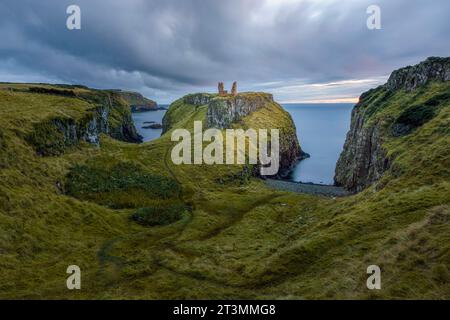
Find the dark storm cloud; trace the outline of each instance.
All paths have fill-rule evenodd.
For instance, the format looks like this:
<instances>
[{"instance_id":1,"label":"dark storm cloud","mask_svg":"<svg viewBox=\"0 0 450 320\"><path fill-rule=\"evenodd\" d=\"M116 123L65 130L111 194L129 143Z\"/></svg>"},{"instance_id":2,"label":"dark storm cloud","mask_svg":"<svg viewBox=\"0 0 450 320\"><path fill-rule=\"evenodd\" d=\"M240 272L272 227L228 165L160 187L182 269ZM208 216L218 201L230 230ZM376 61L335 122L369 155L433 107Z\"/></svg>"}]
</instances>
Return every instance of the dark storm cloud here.
<instances>
[{"instance_id":1,"label":"dark storm cloud","mask_svg":"<svg viewBox=\"0 0 450 320\"><path fill-rule=\"evenodd\" d=\"M133 0L81 0L61 1L3 0L0 7L0 80L70 82L105 88L115 87L138 90L151 97L164 102L190 91L212 90L217 81L238 80L243 89L272 91L278 99L288 101L327 99L336 100L357 96L363 91L384 81L387 74L395 68L418 62L431 55L449 56L450 51L448 14L450 10L450 2L446 0L427 1L413 0L356 1L310 0L177 0L155 1ZM82 15L82 30L70 31L66 28L66 7L71 4L80 5ZM371 4L380 5L382 12L382 30L369 31L366 26L366 8Z\"/></svg>"}]
</instances>

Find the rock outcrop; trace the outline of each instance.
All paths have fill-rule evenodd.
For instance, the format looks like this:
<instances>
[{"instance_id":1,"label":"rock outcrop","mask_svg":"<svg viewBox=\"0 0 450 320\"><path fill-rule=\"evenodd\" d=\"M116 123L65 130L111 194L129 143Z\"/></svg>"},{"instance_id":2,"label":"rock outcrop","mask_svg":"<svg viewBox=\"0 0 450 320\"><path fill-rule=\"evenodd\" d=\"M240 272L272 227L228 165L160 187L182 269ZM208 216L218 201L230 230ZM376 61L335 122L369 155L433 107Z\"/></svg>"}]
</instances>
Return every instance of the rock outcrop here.
<instances>
[{"instance_id":1,"label":"rock outcrop","mask_svg":"<svg viewBox=\"0 0 450 320\"><path fill-rule=\"evenodd\" d=\"M187 95L173 104L171 106L163 119L163 134L171 129L176 122L180 121L183 113L180 109L185 108L186 112L192 112L192 107L197 108L200 106L206 107L206 112L205 127L224 129L239 126L244 119L256 112L261 111L265 111L259 117L261 128L274 129L280 129L280 169L277 176L280 177L286 176L295 164L300 160L309 156L309 155L303 152L299 145L296 133L295 125L291 117L280 105L274 102L272 94L248 92L250 93L240 93L235 96L231 95L222 96L204 93Z\"/></svg>"},{"instance_id":2,"label":"rock outcrop","mask_svg":"<svg viewBox=\"0 0 450 320\"><path fill-rule=\"evenodd\" d=\"M190 94L184 97L183 99L184 103L196 106L199 106L208 104L211 100L211 99L215 97L216 96L211 94L205 93L198 93L194 94Z\"/></svg>"},{"instance_id":3,"label":"rock outcrop","mask_svg":"<svg viewBox=\"0 0 450 320\"><path fill-rule=\"evenodd\" d=\"M410 92L427 84L431 81L450 81L450 58L436 58L432 57L421 63L394 71L385 85L362 94L359 102L352 111L351 126L346 139L344 147L336 166L335 177L335 184L344 187L349 190L357 192L361 191L380 179L386 170L390 168L392 160L388 158L386 149L382 146L385 139L391 135L395 138L407 134L416 127L428 121L434 113L427 109L432 109L433 100L429 102L430 106L405 106L405 110L397 120L393 122L390 129L386 129L382 122L373 115L382 107L389 108L389 98L399 90ZM415 119L418 115L422 119ZM380 105L380 100L384 100Z\"/></svg>"},{"instance_id":4,"label":"rock outcrop","mask_svg":"<svg viewBox=\"0 0 450 320\"><path fill-rule=\"evenodd\" d=\"M69 145L74 145L81 141L85 141L98 147L100 143L100 134L102 133L109 134L109 110L105 107L99 107L79 121L69 118L67 119L55 118L50 121L62 134L64 138L64 144Z\"/></svg>"},{"instance_id":5,"label":"rock outcrop","mask_svg":"<svg viewBox=\"0 0 450 320\"><path fill-rule=\"evenodd\" d=\"M382 146L383 141L380 131L381 129L379 124L374 124L370 126L365 126L365 113L366 109L361 108L357 105L352 112L351 128L347 135L344 147L336 166L336 172L334 180L336 185L342 186L351 191L359 192L379 179L382 175L389 167L389 161L386 155L386 152Z\"/></svg>"},{"instance_id":6,"label":"rock outcrop","mask_svg":"<svg viewBox=\"0 0 450 320\"><path fill-rule=\"evenodd\" d=\"M211 100L208 106L206 123L208 127L225 128L229 127L231 123L236 122L268 104L269 103L274 103L272 94L263 93L245 93L232 97L218 98Z\"/></svg>"},{"instance_id":7,"label":"rock outcrop","mask_svg":"<svg viewBox=\"0 0 450 320\"><path fill-rule=\"evenodd\" d=\"M64 153L67 148L78 144L79 142L84 141L96 146L100 146L100 134L106 134L118 140L134 143L142 142L142 137L138 134L131 117L131 113L127 105L123 103L120 96L108 91L90 91L79 95L76 97L98 106L86 112L84 116L80 118L62 117L54 117L38 123L34 124L33 131L25 138L35 149L38 154L44 156L56 156Z\"/></svg>"},{"instance_id":8,"label":"rock outcrop","mask_svg":"<svg viewBox=\"0 0 450 320\"><path fill-rule=\"evenodd\" d=\"M297 163L302 160L310 157L310 155L302 150L299 144L298 139L295 128L295 124L289 114L288 115L291 119L292 125L288 128L282 129L280 135L280 168L278 173L274 178L286 178L292 170Z\"/></svg>"},{"instance_id":9,"label":"rock outcrop","mask_svg":"<svg viewBox=\"0 0 450 320\"><path fill-rule=\"evenodd\" d=\"M93 91L93 92L82 97L91 103L99 105L93 115L92 121L96 121L97 125L92 124L92 128L96 128L98 134L102 133L110 135L113 138L124 142L137 143L142 142L142 137L138 134L131 116L131 112L128 103L124 103L123 92Z\"/></svg>"},{"instance_id":10,"label":"rock outcrop","mask_svg":"<svg viewBox=\"0 0 450 320\"><path fill-rule=\"evenodd\" d=\"M430 81L450 81L450 58L431 57L426 60L414 66L410 66L397 70L392 73L385 86L390 90L395 90L404 89L408 91L412 91L418 87L423 85Z\"/></svg>"},{"instance_id":11,"label":"rock outcrop","mask_svg":"<svg viewBox=\"0 0 450 320\"><path fill-rule=\"evenodd\" d=\"M162 129L163 126L161 124L157 123L152 123L154 124L150 124L142 127L144 129Z\"/></svg>"},{"instance_id":12,"label":"rock outcrop","mask_svg":"<svg viewBox=\"0 0 450 320\"><path fill-rule=\"evenodd\" d=\"M300 148L296 132L295 125L290 115L278 104L273 99L273 95L266 93L252 93L241 93L234 96L230 95L226 97L218 97L209 101L206 119L206 126L222 129L229 128L234 124L238 123L246 117L262 109L272 110L274 114L270 115L263 115L268 118L261 121L273 124L265 126L268 129L280 129L280 169L276 177L285 177L297 162L310 156ZM272 116L274 117L275 121L271 121L272 119L268 119Z\"/></svg>"}]
</instances>

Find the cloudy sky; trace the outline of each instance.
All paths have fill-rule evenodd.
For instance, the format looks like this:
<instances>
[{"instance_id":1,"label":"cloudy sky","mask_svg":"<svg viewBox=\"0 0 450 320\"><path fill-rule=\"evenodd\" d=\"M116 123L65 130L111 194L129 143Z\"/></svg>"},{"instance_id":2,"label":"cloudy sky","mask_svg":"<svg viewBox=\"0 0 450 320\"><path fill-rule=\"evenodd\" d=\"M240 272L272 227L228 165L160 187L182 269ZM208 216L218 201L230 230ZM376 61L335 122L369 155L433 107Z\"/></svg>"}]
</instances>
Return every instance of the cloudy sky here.
<instances>
[{"instance_id":1,"label":"cloudy sky","mask_svg":"<svg viewBox=\"0 0 450 320\"><path fill-rule=\"evenodd\" d=\"M160 103L168 103L189 92L215 91L218 80L230 87L233 80L238 80L240 90L255 90L271 92L279 102L313 102L352 101L364 91L385 82L388 75L394 69L419 62L429 56L450 56L450 1L446 0L338 0L140 0L1 0L0 8L0 81L65 83L82 84L98 88L119 88L139 91ZM66 9L71 3L81 7L81 30L68 30L66 26ZM381 30L369 30L366 25L368 5L377 4L381 9Z\"/></svg>"}]
</instances>

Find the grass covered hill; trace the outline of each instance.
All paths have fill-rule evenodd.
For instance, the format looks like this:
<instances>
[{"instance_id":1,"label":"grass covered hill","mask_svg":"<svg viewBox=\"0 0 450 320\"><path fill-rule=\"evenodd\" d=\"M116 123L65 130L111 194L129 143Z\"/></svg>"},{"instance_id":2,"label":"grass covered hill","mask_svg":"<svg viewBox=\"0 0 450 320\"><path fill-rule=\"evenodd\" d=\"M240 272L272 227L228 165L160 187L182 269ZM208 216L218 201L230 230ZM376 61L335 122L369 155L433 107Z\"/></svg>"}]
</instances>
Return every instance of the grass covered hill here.
<instances>
[{"instance_id":1,"label":"grass covered hill","mask_svg":"<svg viewBox=\"0 0 450 320\"><path fill-rule=\"evenodd\" d=\"M111 118L109 133L99 130L99 144L83 138L67 145L59 138L64 147L56 153L41 153L31 137L37 125L59 117L80 123L96 106L92 99L85 99L78 94L79 90L100 98L105 93L84 88L68 88L74 95L30 91L28 85L20 85L20 91L5 85L0 90L0 287L0 298L125 299L219 299L223 298L260 299L329 299L333 298L380 299L392 298L449 299L450 187L450 103L446 96L450 90L450 81L429 81L413 91L397 89L388 95L380 88L362 96L368 124L377 121L384 125L382 145L390 160L390 166L376 183L368 185L357 194L342 198L329 198L271 190L243 166L203 165L177 166L170 161L170 132L175 128L191 128L195 120L207 121L208 101L183 98L171 104L165 122L165 134L153 142L138 144L121 141L113 134L115 123ZM283 112L268 104L237 121L232 126L265 128L278 123L275 113L284 120ZM394 123L417 123L417 108L405 116L404 111L434 100L438 101L427 121L399 136L389 133ZM366 287L366 268L374 263L382 268L382 290L370 292ZM82 275L82 290L69 291L66 287L66 267L72 264L80 265ZM46 146L55 144L41 139L40 143ZM44 86L48 89L62 90L58 87Z\"/></svg>"}]
</instances>

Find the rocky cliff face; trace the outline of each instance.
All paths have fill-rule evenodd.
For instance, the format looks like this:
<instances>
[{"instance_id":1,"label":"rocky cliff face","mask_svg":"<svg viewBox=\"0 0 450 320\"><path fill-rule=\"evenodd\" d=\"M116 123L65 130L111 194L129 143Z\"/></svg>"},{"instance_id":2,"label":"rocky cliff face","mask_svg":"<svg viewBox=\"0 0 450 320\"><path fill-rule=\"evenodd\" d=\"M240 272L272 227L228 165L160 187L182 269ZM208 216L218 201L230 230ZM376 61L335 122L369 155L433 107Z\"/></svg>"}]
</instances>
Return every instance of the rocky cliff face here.
<instances>
[{"instance_id":1,"label":"rocky cliff face","mask_svg":"<svg viewBox=\"0 0 450 320\"><path fill-rule=\"evenodd\" d=\"M310 157L310 155L302 150L299 144L298 139L296 134L295 125L292 120L292 127L286 130L281 130L280 141L280 169L277 178L286 178L297 163L302 160Z\"/></svg>"},{"instance_id":2,"label":"rocky cliff face","mask_svg":"<svg viewBox=\"0 0 450 320\"><path fill-rule=\"evenodd\" d=\"M60 119L56 118L50 121L62 134L64 138L64 144L73 145L82 140L94 145L99 146L99 135L102 133L109 134L109 109L104 107L99 107L80 121L77 121L73 119Z\"/></svg>"},{"instance_id":3,"label":"rocky cliff face","mask_svg":"<svg viewBox=\"0 0 450 320\"><path fill-rule=\"evenodd\" d=\"M389 166L389 161L386 156L386 152L382 146L383 139L382 138L380 125L377 123L369 126L365 126L365 113L366 109L361 108L357 105L352 112L351 128L347 135L344 147L344 151L341 154L336 166L335 183L340 186L344 186L347 190L359 192L373 183L378 180Z\"/></svg>"},{"instance_id":4,"label":"rocky cliff face","mask_svg":"<svg viewBox=\"0 0 450 320\"><path fill-rule=\"evenodd\" d=\"M343 151L337 163L335 174L335 184L343 186L349 190L357 192L361 191L381 178L384 172L389 168L392 161L387 156L387 152L383 145L384 140L391 135L395 137L403 134L399 134L399 125L394 122L390 130L385 130L382 121L373 116L380 108L389 108L390 98L396 91L403 90L410 92L425 85L431 81L450 81L450 58L430 58L420 64L403 68L393 72L386 84L361 95L360 102L353 108L350 130L347 135ZM430 113L425 111L431 106L415 106L411 108L405 104L405 109L412 109L415 115L424 117ZM421 124L426 120L414 119Z\"/></svg>"},{"instance_id":5,"label":"rocky cliff face","mask_svg":"<svg viewBox=\"0 0 450 320\"><path fill-rule=\"evenodd\" d=\"M235 125L257 129L262 128L280 130L280 168L278 177L286 176L294 165L300 160L309 156L309 155L303 152L299 145L296 133L295 125L290 115L278 104L274 102L271 94L250 92L233 95L220 96L213 94L201 93L188 95L178 100L172 104L163 119L163 133L167 132L179 121L183 119L188 114L194 112L201 106L206 108L206 112L205 127L222 129L231 128ZM249 120L249 116L254 118ZM245 121L250 121L250 123L245 123Z\"/></svg>"},{"instance_id":6,"label":"rocky cliff face","mask_svg":"<svg viewBox=\"0 0 450 320\"><path fill-rule=\"evenodd\" d=\"M424 61L414 66L410 66L394 71L385 86L388 90L395 90L404 89L408 91L412 91L418 87L423 85L430 81L450 81L450 58L431 57Z\"/></svg>"},{"instance_id":7,"label":"rocky cliff face","mask_svg":"<svg viewBox=\"0 0 450 320\"><path fill-rule=\"evenodd\" d=\"M231 127L231 123L235 123L257 111L264 108L274 108L281 112L283 116L283 125L279 126L281 123L272 127L280 129L280 169L277 176L282 177L286 176L297 162L309 156L307 153L303 152L299 145L294 123L290 115L283 110L281 106L275 103L271 94L263 93L242 93L235 96L219 97L211 100L208 105L206 123L207 127L213 127L223 129Z\"/></svg>"},{"instance_id":8,"label":"rocky cliff face","mask_svg":"<svg viewBox=\"0 0 450 320\"><path fill-rule=\"evenodd\" d=\"M87 112L83 117L78 119L65 117L54 117L42 122L36 123L33 130L26 138L34 147L39 155L46 156L60 155L69 147L84 141L96 146L100 145L100 134L106 134L118 140L134 143L142 142L142 137L138 134L131 117L131 113L127 105L123 103L120 96L110 92L95 91L91 91L77 96L78 99L86 100L92 104L98 106Z\"/></svg>"},{"instance_id":9,"label":"rocky cliff face","mask_svg":"<svg viewBox=\"0 0 450 320\"><path fill-rule=\"evenodd\" d=\"M234 122L238 121L244 117L249 115L269 103L274 103L272 95L264 93L253 93L249 94L240 94L236 96L224 97L219 97L213 100L208 104L207 119L207 127L225 128L229 127Z\"/></svg>"},{"instance_id":10,"label":"rocky cliff face","mask_svg":"<svg viewBox=\"0 0 450 320\"><path fill-rule=\"evenodd\" d=\"M190 94L184 97L183 99L184 103L196 106L199 106L208 104L216 95L204 93L198 93L194 94Z\"/></svg>"},{"instance_id":11,"label":"rocky cliff face","mask_svg":"<svg viewBox=\"0 0 450 320\"><path fill-rule=\"evenodd\" d=\"M107 134L116 139L127 142L136 143L142 142L142 138L137 132L132 119L128 103L123 98L123 92L94 91L79 97L97 106L93 112L86 117L90 118L87 127L88 137L85 141L96 141L101 133Z\"/></svg>"}]
</instances>

